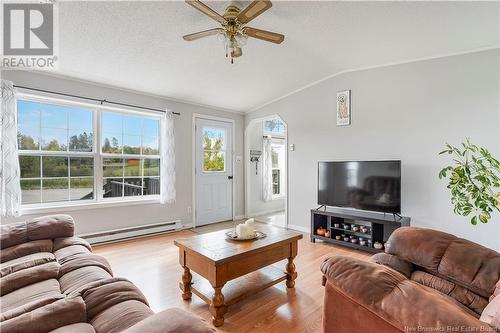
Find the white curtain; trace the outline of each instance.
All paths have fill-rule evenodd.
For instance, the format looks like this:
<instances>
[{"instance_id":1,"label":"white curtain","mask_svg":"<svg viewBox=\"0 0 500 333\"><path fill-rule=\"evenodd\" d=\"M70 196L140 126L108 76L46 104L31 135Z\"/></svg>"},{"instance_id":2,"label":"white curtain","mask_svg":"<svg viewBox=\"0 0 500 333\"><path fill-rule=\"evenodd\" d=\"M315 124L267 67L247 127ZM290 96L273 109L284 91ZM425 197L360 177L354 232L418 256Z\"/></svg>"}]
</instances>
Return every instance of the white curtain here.
<instances>
[{"instance_id":1,"label":"white curtain","mask_svg":"<svg viewBox=\"0 0 500 333\"><path fill-rule=\"evenodd\" d=\"M263 201L267 202L272 200L272 154L271 137L265 137L263 144L263 163L262 161L263 169L262 175L263 179Z\"/></svg>"},{"instance_id":2,"label":"white curtain","mask_svg":"<svg viewBox=\"0 0 500 333\"><path fill-rule=\"evenodd\" d=\"M160 185L160 202L164 204L167 203L172 203L176 200L175 178L176 178L175 171L175 151L174 128L174 114L170 111L167 110L161 120L161 139L162 141L160 145L161 150L160 154L161 158Z\"/></svg>"},{"instance_id":3,"label":"white curtain","mask_svg":"<svg viewBox=\"0 0 500 333\"><path fill-rule=\"evenodd\" d=\"M21 195L20 180L20 170L18 157L17 134L17 115L15 93L12 81L1 80L1 96L0 123L0 204L1 216L20 216Z\"/></svg>"}]
</instances>

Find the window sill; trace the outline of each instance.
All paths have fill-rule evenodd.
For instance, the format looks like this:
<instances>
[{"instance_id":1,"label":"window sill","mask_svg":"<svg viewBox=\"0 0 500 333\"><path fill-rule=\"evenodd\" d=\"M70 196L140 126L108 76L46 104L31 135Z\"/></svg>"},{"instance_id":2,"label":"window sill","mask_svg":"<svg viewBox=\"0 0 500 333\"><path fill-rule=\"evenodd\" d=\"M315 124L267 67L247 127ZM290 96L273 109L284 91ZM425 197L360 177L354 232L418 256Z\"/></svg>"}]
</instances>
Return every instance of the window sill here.
<instances>
[{"instance_id":1,"label":"window sill","mask_svg":"<svg viewBox=\"0 0 500 333\"><path fill-rule=\"evenodd\" d=\"M135 205L156 204L160 204L160 200L159 196L152 196L154 197L143 198L137 199L137 198L121 200L108 200L99 202L93 201L78 203L62 203L50 205L27 205L21 207L21 215L29 215L43 213L45 214L50 213L57 213L90 209L108 208L111 207Z\"/></svg>"}]
</instances>

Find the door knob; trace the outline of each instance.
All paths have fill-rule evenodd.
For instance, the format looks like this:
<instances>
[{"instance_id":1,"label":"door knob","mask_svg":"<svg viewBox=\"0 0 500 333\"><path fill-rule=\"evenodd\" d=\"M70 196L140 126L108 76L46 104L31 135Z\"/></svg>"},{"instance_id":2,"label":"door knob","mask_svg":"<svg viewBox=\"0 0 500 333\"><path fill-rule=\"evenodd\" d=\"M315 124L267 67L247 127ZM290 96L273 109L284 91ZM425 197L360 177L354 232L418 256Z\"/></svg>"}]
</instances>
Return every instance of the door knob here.
<instances>
[{"instance_id":1,"label":"door knob","mask_svg":"<svg viewBox=\"0 0 500 333\"><path fill-rule=\"evenodd\" d=\"M228 176L228 179L232 180L233 178L233 176Z\"/></svg>"}]
</instances>

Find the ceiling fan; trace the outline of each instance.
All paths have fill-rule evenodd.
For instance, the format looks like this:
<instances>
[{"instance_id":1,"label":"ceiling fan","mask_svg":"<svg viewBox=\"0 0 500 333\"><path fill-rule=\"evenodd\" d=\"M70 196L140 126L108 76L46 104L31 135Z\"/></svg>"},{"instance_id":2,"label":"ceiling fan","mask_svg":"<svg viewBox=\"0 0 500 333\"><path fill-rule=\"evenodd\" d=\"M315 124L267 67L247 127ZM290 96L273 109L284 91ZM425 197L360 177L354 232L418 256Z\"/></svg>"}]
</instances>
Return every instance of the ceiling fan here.
<instances>
[{"instance_id":1,"label":"ceiling fan","mask_svg":"<svg viewBox=\"0 0 500 333\"><path fill-rule=\"evenodd\" d=\"M270 0L256 0L242 10L233 4L229 5L225 10L222 16L216 12L199 0L185 0L188 4L221 24L221 27L190 34L183 36L183 40L190 41L213 35L218 35L219 39L224 42L226 50L226 57L230 56L231 64L234 58L242 56L242 48L246 43L248 36L277 44L283 42L285 36L281 34L249 27L246 24L273 6Z\"/></svg>"}]
</instances>

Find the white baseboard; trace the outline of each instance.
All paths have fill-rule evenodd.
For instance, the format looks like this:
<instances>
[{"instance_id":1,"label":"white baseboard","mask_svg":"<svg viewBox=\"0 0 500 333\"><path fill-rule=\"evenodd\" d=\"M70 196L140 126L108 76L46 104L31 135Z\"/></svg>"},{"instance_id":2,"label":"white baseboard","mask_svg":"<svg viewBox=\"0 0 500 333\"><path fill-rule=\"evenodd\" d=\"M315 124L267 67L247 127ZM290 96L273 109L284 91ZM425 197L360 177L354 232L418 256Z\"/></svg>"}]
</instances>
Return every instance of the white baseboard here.
<instances>
[{"instance_id":1,"label":"white baseboard","mask_svg":"<svg viewBox=\"0 0 500 333\"><path fill-rule=\"evenodd\" d=\"M245 215L236 215L238 216L234 216L233 221L245 219L246 218Z\"/></svg>"},{"instance_id":2,"label":"white baseboard","mask_svg":"<svg viewBox=\"0 0 500 333\"><path fill-rule=\"evenodd\" d=\"M310 234L308 233L310 233L310 229L306 227L299 226L290 224L289 225L288 223L287 228L298 231L306 233Z\"/></svg>"},{"instance_id":3,"label":"white baseboard","mask_svg":"<svg viewBox=\"0 0 500 333\"><path fill-rule=\"evenodd\" d=\"M173 220L175 221L170 221L138 226L116 229L95 233L79 235L79 237L86 239L91 244L96 244L113 242L122 240L167 232L177 231L183 228L182 224L180 220Z\"/></svg>"},{"instance_id":4,"label":"white baseboard","mask_svg":"<svg viewBox=\"0 0 500 333\"><path fill-rule=\"evenodd\" d=\"M256 217L264 215L272 214L280 212L285 211L284 207L283 209L277 209L264 211L256 212L252 212L248 214L247 213L247 217Z\"/></svg>"}]
</instances>

